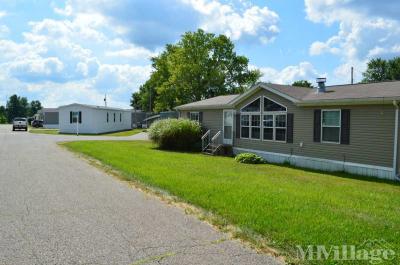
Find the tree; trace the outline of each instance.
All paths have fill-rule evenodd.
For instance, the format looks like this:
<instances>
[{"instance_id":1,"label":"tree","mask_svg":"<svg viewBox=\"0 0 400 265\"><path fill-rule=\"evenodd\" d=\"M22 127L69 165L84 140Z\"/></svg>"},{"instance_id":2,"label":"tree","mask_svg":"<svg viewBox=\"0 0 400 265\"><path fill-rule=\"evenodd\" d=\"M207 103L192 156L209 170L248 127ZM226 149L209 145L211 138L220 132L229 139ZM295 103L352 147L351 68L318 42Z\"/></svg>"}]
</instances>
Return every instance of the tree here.
<instances>
[{"instance_id":1,"label":"tree","mask_svg":"<svg viewBox=\"0 0 400 265\"><path fill-rule=\"evenodd\" d=\"M249 61L246 57L237 55L235 51L233 42L227 37L223 35L215 35L211 33L207 33L200 29L198 31L185 33L177 44L168 44L163 52L158 56L151 58L153 71L149 79L139 89L140 104L143 109L149 109L159 111L173 109L175 106L220 95L241 93L253 85L261 76L260 70L251 70L248 66Z\"/></svg>"},{"instance_id":2,"label":"tree","mask_svg":"<svg viewBox=\"0 0 400 265\"><path fill-rule=\"evenodd\" d=\"M6 108L4 106L0 106L0 124L4 124L8 122L7 121Z\"/></svg>"},{"instance_id":3,"label":"tree","mask_svg":"<svg viewBox=\"0 0 400 265\"><path fill-rule=\"evenodd\" d=\"M134 109L137 110L141 108L141 103L140 92L134 92L132 95L130 102L130 106Z\"/></svg>"},{"instance_id":4,"label":"tree","mask_svg":"<svg viewBox=\"0 0 400 265\"><path fill-rule=\"evenodd\" d=\"M38 111L42 109L42 107L41 102L37 100L34 100L30 102L28 110L28 116L31 117L37 113Z\"/></svg>"},{"instance_id":5,"label":"tree","mask_svg":"<svg viewBox=\"0 0 400 265\"><path fill-rule=\"evenodd\" d=\"M367 65L367 70L363 74L363 78L362 82L366 83L371 82L375 82L395 80L400 80L400 57L396 57L392 59L386 60L379 58L373 59L369 61Z\"/></svg>"},{"instance_id":6,"label":"tree","mask_svg":"<svg viewBox=\"0 0 400 265\"><path fill-rule=\"evenodd\" d=\"M16 95L12 95L7 102L6 107L7 118L8 122L10 122L16 117L25 117L27 116L28 108L28 104L29 106L27 99L24 97L20 97Z\"/></svg>"},{"instance_id":7,"label":"tree","mask_svg":"<svg viewBox=\"0 0 400 265\"><path fill-rule=\"evenodd\" d=\"M293 81L292 86L304 87L308 87L311 88L312 86L312 84L306 80L299 80L294 82Z\"/></svg>"}]
</instances>

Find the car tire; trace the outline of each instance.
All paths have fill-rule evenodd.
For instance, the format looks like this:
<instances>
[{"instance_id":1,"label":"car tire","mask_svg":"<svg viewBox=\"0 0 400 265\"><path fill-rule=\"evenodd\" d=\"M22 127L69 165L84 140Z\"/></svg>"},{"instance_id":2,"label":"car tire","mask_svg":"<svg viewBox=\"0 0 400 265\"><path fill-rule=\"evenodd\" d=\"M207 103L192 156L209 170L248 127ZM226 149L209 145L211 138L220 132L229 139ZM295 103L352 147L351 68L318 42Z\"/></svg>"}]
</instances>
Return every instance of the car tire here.
<instances>
[{"instance_id":1,"label":"car tire","mask_svg":"<svg viewBox=\"0 0 400 265\"><path fill-rule=\"evenodd\" d=\"M15 128L13 126L12 131L15 131Z\"/></svg>"}]
</instances>

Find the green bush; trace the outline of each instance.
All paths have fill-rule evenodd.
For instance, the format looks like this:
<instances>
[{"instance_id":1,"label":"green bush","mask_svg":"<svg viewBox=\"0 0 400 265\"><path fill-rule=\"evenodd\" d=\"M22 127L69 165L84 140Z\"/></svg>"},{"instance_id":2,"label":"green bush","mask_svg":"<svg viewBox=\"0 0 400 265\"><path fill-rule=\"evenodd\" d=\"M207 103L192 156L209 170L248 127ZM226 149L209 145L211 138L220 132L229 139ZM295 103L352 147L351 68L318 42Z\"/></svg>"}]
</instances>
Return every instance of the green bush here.
<instances>
[{"instance_id":1,"label":"green bush","mask_svg":"<svg viewBox=\"0 0 400 265\"><path fill-rule=\"evenodd\" d=\"M166 119L154 122L149 129L149 138L153 141L158 145L160 149L173 150L193 150L197 147L201 137L201 128L198 122L185 119Z\"/></svg>"},{"instance_id":2,"label":"green bush","mask_svg":"<svg viewBox=\"0 0 400 265\"><path fill-rule=\"evenodd\" d=\"M240 163L253 164L262 164L267 162L261 157L255 154L251 153L240 153L242 154L238 154L235 158L236 161Z\"/></svg>"}]
</instances>

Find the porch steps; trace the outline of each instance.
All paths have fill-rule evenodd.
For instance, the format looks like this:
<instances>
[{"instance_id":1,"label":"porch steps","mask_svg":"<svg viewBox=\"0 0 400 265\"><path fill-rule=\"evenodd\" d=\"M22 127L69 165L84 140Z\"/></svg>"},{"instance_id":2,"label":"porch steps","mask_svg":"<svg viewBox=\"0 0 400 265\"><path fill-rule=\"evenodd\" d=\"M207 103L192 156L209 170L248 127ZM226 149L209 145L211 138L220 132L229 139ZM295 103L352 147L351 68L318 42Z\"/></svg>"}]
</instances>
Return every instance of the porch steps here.
<instances>
[{"instance_id":1,"label":"porch steps","mask_svg":"<svg viewBox=\"0 0 400 265\"><path fill-rule=\"evenodd\" d=\"M221 144L215 145L211 144L207 146L207 148L202 151L203 154L210 155L216 155L222 146Z\"/></svg>"}]
</instances>

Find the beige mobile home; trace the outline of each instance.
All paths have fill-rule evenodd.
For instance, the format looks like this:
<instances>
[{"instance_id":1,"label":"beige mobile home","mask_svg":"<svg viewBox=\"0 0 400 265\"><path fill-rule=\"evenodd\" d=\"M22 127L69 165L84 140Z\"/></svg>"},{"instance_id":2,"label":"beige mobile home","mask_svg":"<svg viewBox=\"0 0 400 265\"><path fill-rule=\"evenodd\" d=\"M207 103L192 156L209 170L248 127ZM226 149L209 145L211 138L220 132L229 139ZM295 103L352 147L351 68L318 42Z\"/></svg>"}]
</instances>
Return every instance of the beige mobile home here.
<instances>
[{"instance_id":1,"label":"beige mobile home","mask_svg":"<svg viewBox=\"0 0 400 265\"><path fill-rule=\"evenodd\" d=\"M266 83L259 83L244 94L221 96L179 106L175 108L180 112L180 117L199 121L213 140L225 145L231 145L234 153L253 152L265 157L268 161L280 163L287 162L297 166L333 171L344 171L352 173L389 179L398 179L400 162L398 137L399 125L400 81L363 84L329 86L325 87L325 79L319 79L317 88L308 88Z\"/></svg>"}]
</instances>

